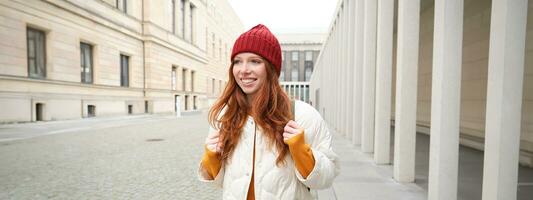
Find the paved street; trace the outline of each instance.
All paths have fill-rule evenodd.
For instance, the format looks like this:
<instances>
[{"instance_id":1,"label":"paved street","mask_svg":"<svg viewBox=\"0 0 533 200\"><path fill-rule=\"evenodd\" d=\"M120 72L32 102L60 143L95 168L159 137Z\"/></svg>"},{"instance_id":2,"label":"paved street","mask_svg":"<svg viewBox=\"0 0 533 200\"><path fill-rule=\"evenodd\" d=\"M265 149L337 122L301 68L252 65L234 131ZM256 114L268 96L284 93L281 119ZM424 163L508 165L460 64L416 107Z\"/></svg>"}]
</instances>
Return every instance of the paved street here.
<instances>
[{"instance_id":1,"label":"paved street","mask_svg":"<svg viewBox=\"0 0 533 200\"><path fill-rule=\"evenodd\" d=\"M176 118L169 115L143 115L19 124L5 124L0 126L0 199L221 199L221 190L199 182L196 178L196 169L203 150L202 145L208 129L205 113ZM363 153L340 134L333 132L333 141L334 149L340 156L341 172L329 189L318 191L317 195L318 199L426 199L429 137L423 134L417 134L417 160L416 183L398 183L392 179L392 165L377 165L373 163L372 155ZM460 155L458 199L481 199L482 152L462 147ZM529 199L532 193L530 189L533 178L533 169L520 167L519 178L518 199Z\"/></svg>"},{"instance_id":2,"label":"paved street","mask_svg":"<svg viewBox=\"0 0 533 200\"><path fill-rule=\"evenodd\" d=\"M0 188L0 199L219 199L221 191L197 181L195 171L202 152L202 144L207 132L206 114L182 117L178 119L171 116L140 116L38 123L26 124L0 125ZM17 135L28 139L18 139Z\"/></svg>"}]
</instances>

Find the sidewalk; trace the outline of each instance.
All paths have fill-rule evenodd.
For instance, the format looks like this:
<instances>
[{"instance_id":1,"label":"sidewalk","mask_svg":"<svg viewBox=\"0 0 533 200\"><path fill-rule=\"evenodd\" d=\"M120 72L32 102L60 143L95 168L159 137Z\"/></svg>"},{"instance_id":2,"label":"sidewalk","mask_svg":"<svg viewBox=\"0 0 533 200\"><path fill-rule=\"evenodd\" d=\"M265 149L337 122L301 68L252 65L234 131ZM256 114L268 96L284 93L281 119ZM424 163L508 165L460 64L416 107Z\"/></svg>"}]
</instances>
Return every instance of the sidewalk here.
<instances>
[{"instance_id":1,"label":"sidewalk","mask_svg":"<svg viewBox=\"0 0 533 200\"><path fill-rule=\"evenodd\" d=\"M427 195L424 189L413 183L406 184L397 182L393 179L392 165L375 165L371 154L362 153L359 147L352 145L349 140L337 133L333 133L333 147L335 152L339 155L341 171L339 175L334 182L332 188L318 191L318 199L323 200L336 199L340 200L351 199L377 200L392 199L425 200Z\"/></svg>"}]
</instances>

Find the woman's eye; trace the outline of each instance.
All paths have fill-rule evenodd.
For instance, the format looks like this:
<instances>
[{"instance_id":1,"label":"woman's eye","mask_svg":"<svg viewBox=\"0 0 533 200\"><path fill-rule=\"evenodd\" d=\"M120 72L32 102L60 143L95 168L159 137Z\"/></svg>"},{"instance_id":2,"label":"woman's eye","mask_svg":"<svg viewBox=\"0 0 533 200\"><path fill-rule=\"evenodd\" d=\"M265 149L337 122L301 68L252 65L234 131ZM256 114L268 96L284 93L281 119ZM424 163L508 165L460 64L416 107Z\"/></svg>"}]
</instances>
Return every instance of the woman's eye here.
<instances>
[{"instance_id":1,"label":"woman's eye","mask_svg":"<svg viewBox=\"0 0 533 200\"><path fill-rule=\"evenodd\" d=\"M233 64L238 64L242 61L238 60L235 60L234 59Z\"/></svg>"},{"instance_id":2,"label":"woman's eye","mask_svg":"<svg viewBox=\"0 0 533 200\"><path fill-rule=\"evenodd\" d=\"M252 60L252 63L256 64L260 64L262 62L259 60Z\"/></svg>"}]
</instances>

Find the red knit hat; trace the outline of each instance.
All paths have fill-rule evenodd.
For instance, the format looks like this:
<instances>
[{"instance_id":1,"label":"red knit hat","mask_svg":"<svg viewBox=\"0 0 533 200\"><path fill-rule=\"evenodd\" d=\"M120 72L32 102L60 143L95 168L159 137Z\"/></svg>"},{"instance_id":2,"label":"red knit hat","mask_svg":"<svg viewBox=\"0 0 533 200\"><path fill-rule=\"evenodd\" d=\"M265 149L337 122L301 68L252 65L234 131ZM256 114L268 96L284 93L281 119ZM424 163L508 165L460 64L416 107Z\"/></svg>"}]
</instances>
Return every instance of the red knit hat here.
<instances>
[{"instance_id":1,"label":"red knit hat","mask_svg":"<svg viewBox=\"0 0 533 200\"><path fill-rule=\"evenodd\" d=\"M232 61L236 55L243 52L248 52L257 54L264 58L274 65L277 75L279 76L281 69L281 62L282 58L280 45L277 39L270 31L267 27L261 24L259 24L254 27L248 31L240 35L234 44L231 56Z\"/></svg>"}]
</instances>

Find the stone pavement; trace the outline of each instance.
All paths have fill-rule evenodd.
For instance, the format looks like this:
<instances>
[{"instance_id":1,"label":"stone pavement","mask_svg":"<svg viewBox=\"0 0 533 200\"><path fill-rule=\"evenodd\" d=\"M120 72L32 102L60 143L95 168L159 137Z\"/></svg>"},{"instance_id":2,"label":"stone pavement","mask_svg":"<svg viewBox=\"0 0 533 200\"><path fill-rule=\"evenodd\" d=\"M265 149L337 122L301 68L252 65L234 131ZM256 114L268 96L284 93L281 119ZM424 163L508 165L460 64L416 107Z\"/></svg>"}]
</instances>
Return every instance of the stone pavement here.
<instances>
[{"instance_id":1,"label":"stone pavement","mask_svg":"<svg viewBox=\"0 0 533 200\"><path fill-rule=\"evenodd\" d=\"M0 124L0 180L0 199L220 199L221 191L197 181L195 171L202 152L202 146L208 127L205 114L176 118L172 116L145 115L102 118L19 124ZM369 155L361 153L347 141L334 133L334 148L341 158L341 173L331 189L318 191L318 199L399 199L424 199L424 191L412 184L399 184L393 181L390 166L375 166Z\"/></svg>"},{"instance_id":2,"label":"stone pavement","mask_svg":"<svg viewBox=\"0 0 533 200\"><path fill-rule=\"evenodd\" d=\"M202 145L208 129L205 115L194 115L177 119L170 116L154 116L139 120L135 117L110 118L106 120L96 120L100 123L81 123L77 120L60 122L47 122L39 124L43 133L66 130L56 134L45 134L41 137L36 133L26 139L6 140L0 143L0 199L220 199L221 191L207 186L196 179L196 169L203 150ZM5 136L13 132L37 132L34 124L19 124L17 125L0 125L0 134ZM53 128L58 126L64 129Z\"/></svg>"}]
</instances>

